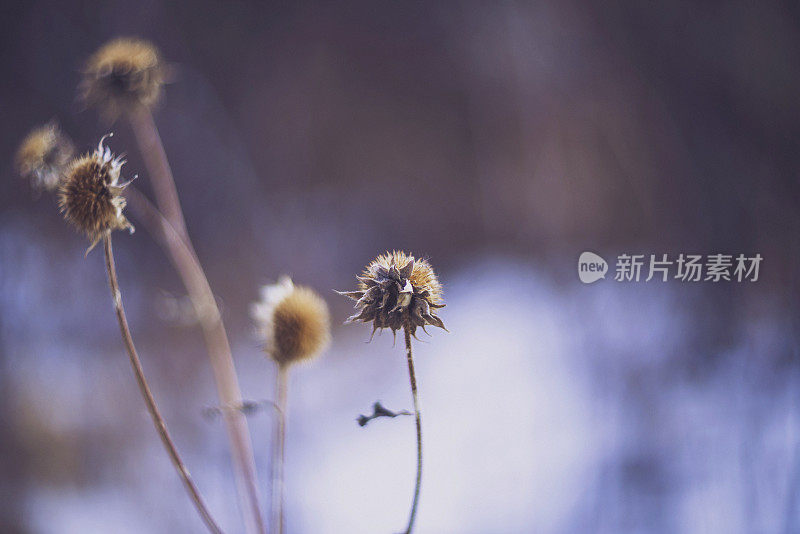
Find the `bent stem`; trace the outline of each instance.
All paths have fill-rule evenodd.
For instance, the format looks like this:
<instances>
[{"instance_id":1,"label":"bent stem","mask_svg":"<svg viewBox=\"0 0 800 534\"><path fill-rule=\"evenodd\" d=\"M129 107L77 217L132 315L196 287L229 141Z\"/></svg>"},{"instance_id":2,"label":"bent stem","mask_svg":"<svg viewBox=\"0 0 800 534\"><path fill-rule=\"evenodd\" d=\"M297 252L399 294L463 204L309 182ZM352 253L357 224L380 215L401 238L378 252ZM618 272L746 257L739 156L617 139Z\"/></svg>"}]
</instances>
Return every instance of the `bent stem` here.
<instances>
[{"instance_id":1,"label":"bent stem","mask_svg":"<svg viewBox=\"0 0 800 534\"><path fill-rule=\"evenodd\" d=\"M127 115L156 194L158 209L154 207L140 194L133 193L130 197L138 199L137 203L156 229L155 235L160 235L162 244L183 281L202 328L221 405L226 406L237 406L242 403L242 397L227 335L217 303L187 232L173 176L159 134L149 109L140 109ZM263 534L265 530L260 508L260 501L252 443L246 419L242 413L234 410L225 410L226 429L230 442L240 508L244 518L246 532L253 534Z\"/></svg>"},{"instance_id":2,"label":"bent stem","mask_svg":"<svg viewBox=\"0 0 800 534\"><path fill-rule=\"evenodd\" d=\"M210 531L215 534L223 533L212 517L199 493L169 434L165 423L158 409L154 398L145 378L142 366L135 348L129 328L122 302L121 294L117 278L110 234L106 234L103 239L104 243L105 261L109 279L109 283L122 338L134 372L138 386L157 431L197 511Z\"/></svg>"},{"instance_id":3,"label":"bent stem","mask_svg":"<svg viewBox=\"0 0 800 534\"><path fill-rule=\"evenodd\" d=\"M284 472L286 413L288 381L288 365L279 365L276 380L277 411L275 419L274 444L273 443L271 468L272 472L271 505L272 530L274 534L283 534L284 530L283 501Z\"/></svg>"},{"instance_id":4,"label":"bent stem","mask_svg":"<svg viewBox=\"0 0 800 534\"><path fill-rule=\"evenodd\" d=\"M415 520L420 493L422 473L422 437L421 418L412 351L411 336L408 324L404 325L404 334L410 383L413 399L414 413L416 425L417 447L417 465L415 489L413 501L408 524L405 534L411 534Z\"/></svg>"}]
</instances>

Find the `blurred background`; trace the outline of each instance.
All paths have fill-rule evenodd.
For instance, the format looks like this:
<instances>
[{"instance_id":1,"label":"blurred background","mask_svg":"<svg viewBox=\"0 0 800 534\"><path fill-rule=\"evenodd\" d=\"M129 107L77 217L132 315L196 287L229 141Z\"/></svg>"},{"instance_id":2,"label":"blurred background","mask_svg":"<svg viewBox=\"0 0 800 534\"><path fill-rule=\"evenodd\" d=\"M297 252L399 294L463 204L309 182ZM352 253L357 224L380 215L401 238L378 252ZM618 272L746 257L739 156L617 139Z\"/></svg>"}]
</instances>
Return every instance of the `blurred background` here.
<instances>
[{"instance_id":1,"label":"blurred background","mask_svg":"<svg viewBox=\"0 0 800 534\"><path fill-rule=\"evenodd\" d=\"M127 153L126 175L141 174L137 186L150 195L148 179L127 122L107 123L75 99L82 64L95 49L117 35L152 39L175 70L155 117L176 177L189 231L222 307L245 397L270 400L275 368L261 355L247 310L259 287L285 273L323 293L335 323L333 347L318 361L291 374L287 455L287 531L293 533L395 533L405 524L412 495L415 459L413 418L380 419L361 429L354 420L378 399L393 410L412 407L403 352L386 333L368 344L369 326L342 326L351 304L331 290L353 288L356 274L378 253L397 247L430 258L445 286L444 331L415 346L427 459L416 533L800 533L800 289L796 275L800 261L800 10L796 3L574 2L385 2L309 3L124 1L2 3L0 14L0 395L0 533L203 532L144 410L115 325L100 250L83 257L87 242L63 222L51 195L35 196L13 168L15 149L28 130L55 118L83 152L112 130L111 149ZM154 239L141 229L115 239L122 291L145 370L187 465L227 533L242 532L222 421L202 415L217 399L200 330L177 311L186 306L182 284ZM761 254L764 258L757 283L601 282L583 286L576 277L577 256L588 249L612 262L618 254ZM265 503L269 468L270 412L249 417Z\"/></svg>"}]
</instances>

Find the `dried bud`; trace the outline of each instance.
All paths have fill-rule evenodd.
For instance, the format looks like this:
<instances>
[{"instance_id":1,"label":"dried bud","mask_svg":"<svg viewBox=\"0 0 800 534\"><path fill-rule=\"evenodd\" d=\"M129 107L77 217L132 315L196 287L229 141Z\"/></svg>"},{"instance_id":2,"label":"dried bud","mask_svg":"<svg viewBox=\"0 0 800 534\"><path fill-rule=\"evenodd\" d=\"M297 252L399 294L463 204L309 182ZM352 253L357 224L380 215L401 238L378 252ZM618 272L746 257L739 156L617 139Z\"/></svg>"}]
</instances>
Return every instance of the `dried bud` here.
<instances>
[{"instance_id":1,"label":"dried bud","mask_svg":"<svg viewBox=\"0 0 800 534\"><path fill-rule=\"evenodd\" d=\"M72 144L67 137L62 134L54 121L32 131L22 142L17 152L16 163L20 175L30 181L33 188L38 191L44 190L53 191L57 189L61 179L63 171L75 152Z\"/></svg>"},{"instance_id":2,"label":"dried bud","mask_svg":"<svg viewBox=\"0 0 800 534\"><path fill-rule=\"evenodd\" d=\"M59 204L66 220L86 234L92 242L90 250L109 232L119 229L127 229L133 233L133 227L121 212L127 203L121 193L130 182L119 184L120 172L125 162L119 157L114 157L109 148L103 146L104 136L100 141L96 150L73 161L66 170L59 192Z\"/></svg>"},{"instance_id":3,"label":"dried bud","mask_svg":"<svg viewBox=\"0 0 800 534\"><path fill-rule=\"evenodd\" d=\"M304 287L296 287L289 277L282 277L277 284L264 286L261 290L261 300L252 305L251 314L257 325L259 335L264 342L267 355L281 366L290 365L297 362L312 359L326 348L330 340L330 322L328 309L324 300L311 289Z\"/></svg>"},{"instance_id":4,"label":"dried bud","mask_svg":"<svg viewBox=\"0 0 800 534\"><path fill-rule=\"evenodd\" d=\"M130 112L140 108L150 108L156 103L160 96L164 79L164 69L160 61L158 50L148 42L136 39L115 39L102 46L87 62L81 87L82 97L87 104L98 105L109 118L115 118L122 113Z\"/></svg>"},{"instance_id":5,"label":"dried bud","mask_svg":"<svg viewBox=\"0 0 800 534\"><path fill-rule=\"evenodd\" d=\"M383 254L370 263L358 278L359 286L357 291L339 293L356 301L355 307L359 312L349 318L346 322L373 322L373 333L380 328L389 328L394 332L406 326L413 336L417 327L431 325L446 329L441 319L434 314L435 309L443 308L441 285L428 262L399 251Z\"/></svg>"}]
</instances>

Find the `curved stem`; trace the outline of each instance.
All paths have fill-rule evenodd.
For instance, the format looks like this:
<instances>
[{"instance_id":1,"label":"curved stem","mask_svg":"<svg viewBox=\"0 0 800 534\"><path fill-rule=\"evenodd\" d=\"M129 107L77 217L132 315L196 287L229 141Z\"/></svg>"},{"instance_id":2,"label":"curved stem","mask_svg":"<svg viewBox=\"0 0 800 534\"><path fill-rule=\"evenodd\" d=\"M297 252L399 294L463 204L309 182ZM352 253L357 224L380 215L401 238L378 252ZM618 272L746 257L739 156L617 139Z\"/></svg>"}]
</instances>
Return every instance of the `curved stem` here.
<instances>
[{"instance_id":1,"label":"curved stem","mask_svg":"<svg viewBox=\"0 0 800 534\"><path fill-rule=\"evenodd\" d=\"M173 176L156 126L149 109L142 109L128 115L129 120L150 176L158 204L157 210L140 194L132 193L129 197L133 197L158 237L183 281L199 320L205 339L220 402L224 406L238 406L243 401L228 338L217 303L187 232ZM226 410L224 416L227 434L230 442L240 508L244 519L246 532L253 534L263 534L265 529L261 513L255 462L250 434L245 416L241 412Z\"/></svg>"},{"instance_id":2,"label":"curved stem","mask_svg":"<svg viewBox=\"0 0 800 534\"><path fill-rule=\"evenodd\" d=\"M109 283L122 338L134 372L138 386L157 431L194 505L210 532L217 534L223 533L213 519L189 474L169 434L165 423L158 409L154 398L145 378L142 366L134 345L127 321L117 278L110 234L105 234L104 239L105 261L109 279Z\"/></svg>"},{"instance_id":3,"label":"curved stem","mask_svg":"<svg viewBox=\"0 0 800 534\"><path fill-rule=\"evenodd\" d=\"M133 112L128 115L133 132L149 173L158 206L166 218L179 234L188 241L188 235L173 175L161 139L149 109L143 108Z\"/></svg>"},{"instance_id":4,"label":"curved stem","mask_svg":"<svg viewBox=\"0 0 800 534\"><path fill-rule=\"evenodd\" d=\"M272 528L274 534L283 534L284 530L283 501L284 471L285 443L286 413L288 381L288 366L279 364L276 379L277 408L275 420L275 428L271 467L272 471L271 506Z\"/></svg>"},{"instance_id":5,"label":"curved stem","mask_svg":"<svg viewBox=\"0 0 800 534\"><path fill-rule=\"evenodd\" d=\"M417 447L417 465L415 489L413 501L408 524L405 534L411 534L415 520L420 493L422 473L422 438L421 417L413 359L410 330L407 325L404 328L404 334L410 383L413 399L414 412L416 425Z\"/></svg>"}]
</instances>

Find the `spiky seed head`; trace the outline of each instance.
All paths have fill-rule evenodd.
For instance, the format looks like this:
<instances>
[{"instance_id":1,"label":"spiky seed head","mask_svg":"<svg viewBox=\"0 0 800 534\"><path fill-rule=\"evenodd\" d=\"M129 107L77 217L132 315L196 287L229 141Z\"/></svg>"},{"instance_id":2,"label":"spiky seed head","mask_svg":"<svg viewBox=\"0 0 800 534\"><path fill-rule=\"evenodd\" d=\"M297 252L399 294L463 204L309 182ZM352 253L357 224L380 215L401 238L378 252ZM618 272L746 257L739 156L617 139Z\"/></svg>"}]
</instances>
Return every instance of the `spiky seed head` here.
<instances>
[{"instance_id":1,"label":"spiky seed head","mask_svg":"<svg viewBox=\"0 0 800 534\"><path fill-rule=\"evenodd\" d=\"M150 43L139 39L119 38L105 44L91 56L85 67L83 80L80 88L82 98L87 104L99 106L105 115L112 119L123 113L131 112L139 108L150 108L157 102L161 94L164 80L164 70L157 48Z\"/></svg>"},{"instance_id":2,"label":"spiky seed head","mask_svg":"<svg viewBox=\"0 0 800 534\"><path fill-rule=\"evenodd\" d=\"M130 182L119 184L121 168L125 162L121 157L115 157L108 147L104 146L105 135L100 141L96 150L72 161L65 172L59 191L59 204L66 220L88 236L92 243L90 249L105 235L113 230L126 229L133 233L133 227L121 212L127 203L121 193Z\"/></svg>"},{"instance_id":3,"label":"spiky seed head","mask_svg":"<svg viewBox=\"0 0 800 534\"><path fill-rule=\"evenodd\" d=\"M36 191L53 191L57 189L66 166L74 154L74 147L68 138L62 133L55 122L51 122L30 132L20 145L16 158L17 169L22 177L29 180Z\"/></svg>"},{"instance_id":4,"label":"spiky seed head","mask_svg":"<svg viewBox=\"0 0 800 534\"><path fill-rule=\"evenodd\" d=\"M330 320L328 308L324 300L315 292L307 287L295 286L290 278L284 276L275 284L262 287L260 300L252 305L251 314L256 323L259 336L263 342L266 354L280 366L286 366L302 361L312 360L326 348L330 340Z\"/></svg>"},{"instance_id":5,"label":"spiky seed head","mask_svg":"<svg viewBox=\"0 0 800 534\"><path fill-rule=\"evenodd\" d=\"M444 307L441 285L428 261L400 251L392 251L381 255L371 262L357 278L359 282L357 291L339 292L356 301L355 306L357 313L350 317L346 322L373 322L373 334L377 329L388 328L395 332L406 325L413 336L417 327L431 325L446 329L441 319L435 315L435 310Z\"/></svg>"}]
</instances>

